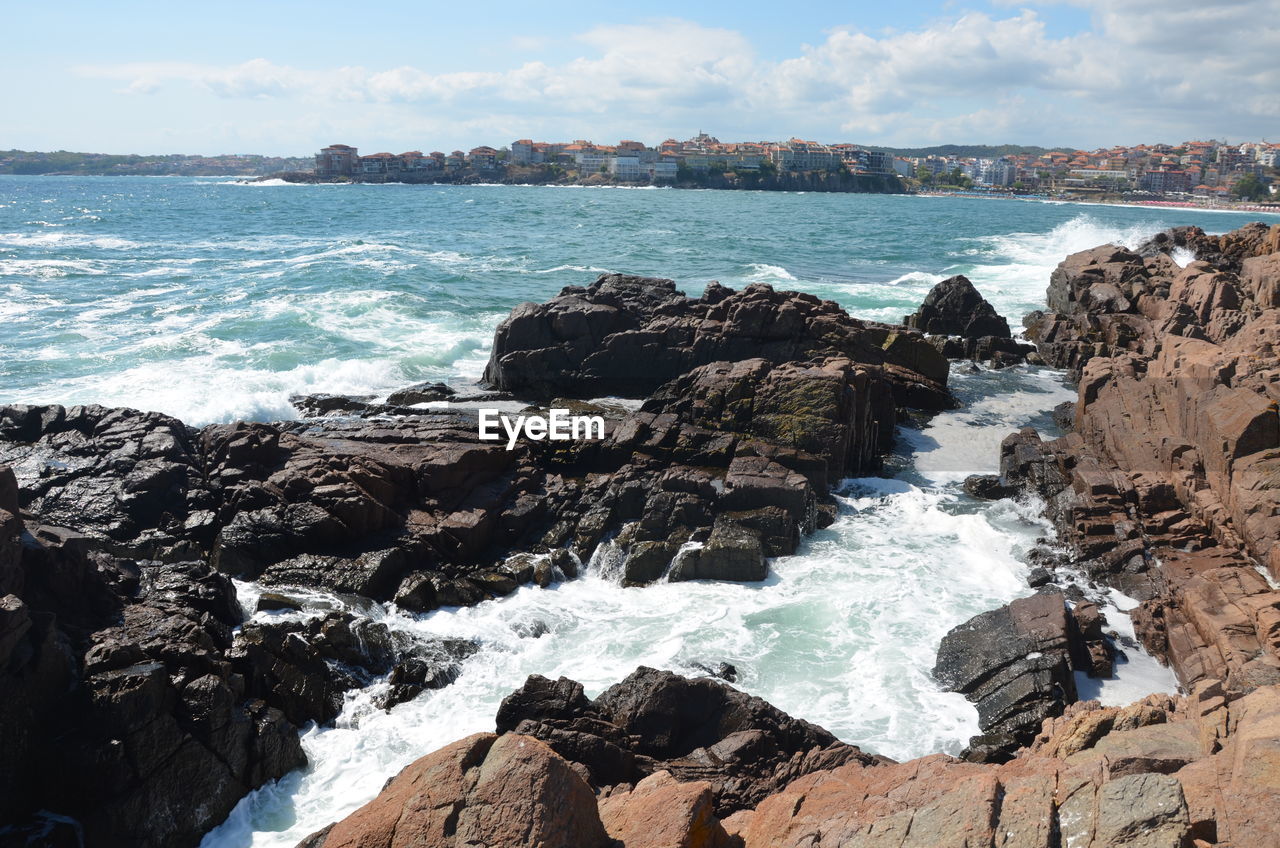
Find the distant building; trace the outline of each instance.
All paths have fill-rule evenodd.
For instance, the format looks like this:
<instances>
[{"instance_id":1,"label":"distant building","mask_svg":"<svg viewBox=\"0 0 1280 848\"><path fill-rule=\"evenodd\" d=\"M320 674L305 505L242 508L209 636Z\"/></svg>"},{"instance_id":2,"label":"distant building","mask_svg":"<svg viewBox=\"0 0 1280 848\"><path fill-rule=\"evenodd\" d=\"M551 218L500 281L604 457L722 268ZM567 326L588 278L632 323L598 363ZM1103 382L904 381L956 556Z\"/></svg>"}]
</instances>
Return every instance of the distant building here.
<instances>
[{"instance_id":1,"label":"distant building","mask_svg":"<svg viewBox=\"0 0 1280 848\"><path fill-rule=\"evenodd\" d=\"M638 156L630 155L620 155L608 157L607 167L611 176L620 181L638 181L648 178L648 173L643 170Z\"/></svg>"},{"instance_id":2,"label":"distant building","mask_svg":"<svg viewBox=\"0 0 1280 848\"><path fill-rule=\"evenodd\" d=\"M324 148L315 156L315 172L317 176L324 177L349 176L354 175L359 169L359 158L357 148L341 144L335 144Z\"/></svg>"},{"instance_id":3,"label":"distant building","mask_svg":"<svg viewBox=\"0 0 1280 848\"><path fill-rule=\"evenodd\" d=\"M583 176L608 170L610 157L607 153L593 146L587 147L576 143L570 148L578 148L571 153L579 171Z\"/></svg>"},{"instance_id":4,"label":"distant building","mask_svg":"<svg viewBox=\"0 0 1280 848\"><path fill-rule=\"evenodd\" d=\"M382 152L359 157L359 172L364 176L385 175L398 170L393 166L397 159L392 153Z\"/></svg>"},{"instance_id":5,"label":"distant building","mask_svg":"<svg viewBox=\"0 0 1280 848\"><path fill-rule=\"evenodd\" d=\"M471 167L477 170L492 170L497 168L498 164L498 151L491 147L485 146L481 146L472 149L467 156L467 160Z\"/></svg>"},{"instance_id":6,"label":"distant building","mask_svg":"<svg viewBox=\"0 0 1280 848\"><path fill-rule=\"evenodd\" d=\"M1193 183L1191 174L1184 170L1171 170L1146 171L1139 179L1139 186L1142 190L1159 193L1174 192L1187 192L1191 190Z\"/></svg>"},{"instance_id":7,"label":"distant building","mask_svg":"<svg viewBox=\"0 0 1280 848\"><path fill-rule=\"evenodd\" d=\"M645 167L652 183L673 182L676 180L678 169L678 163L672 159L668 158L649 163Z\"/></svg>"},{"instance_id":8,"label":"distant building","mask_svg":"<svg viewBox=\"0 0 1280 848\"><path fill-rule=\"evenodd\" d=\"M1007 158L1001 158L989 162L985 169L984 176L984 183L991 186L1007 187L1012 186L1017 180L1017 166L1015 162Z\"/></svg>"},{"instance_id":9,"label":"distant building","mask_svg":"<svg viewBox=\"0 0 1280 848\"><path fill-rule=\"evenodd\" d=\"M839 167L842 162L840 155L828 146L813 142L794 138L789 141L775 146L770 153L779 170L790 171L804 171L833 170Z\"/></svg>"},{"instance_id":10,"label":"distant building","mask_svg":"<svg viewBox=\"0 0 1280 848\"><path fill-rule=\"evenodd\" d=\"M510 151L512 163L523 165L532 164L534 161L534 142L530 139L521 139L511 143Z\"/></svg>"}]
</instances>

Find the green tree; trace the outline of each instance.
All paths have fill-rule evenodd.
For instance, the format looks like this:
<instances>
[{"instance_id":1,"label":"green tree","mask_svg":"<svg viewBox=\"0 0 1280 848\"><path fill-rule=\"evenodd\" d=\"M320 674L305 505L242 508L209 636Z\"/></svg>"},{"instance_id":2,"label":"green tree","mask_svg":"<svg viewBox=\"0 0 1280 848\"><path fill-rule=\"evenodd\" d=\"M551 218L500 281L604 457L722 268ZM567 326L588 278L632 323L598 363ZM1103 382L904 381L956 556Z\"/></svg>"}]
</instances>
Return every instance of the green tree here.
<instances>
[{"instance_id":1,"label":"green tree","mask_svg":"<svg viewBox=\"0 0 1280 848\"><path fill-rule=\"evenodd\" d=\"M918 180L925 185L932 185L934 178L934 176L931 170L925 165L921 165L917 167L916 174Z\"/></svg>"},{"instance_id":2,"label":"green tree","mask_svg":"<svg viewBox=\"0 0 1280 848\"><path fill-rule=\"evenodd\" d=\"M1268 199L1269 192L1266 186L1256 174L1250 173L1238 180L1231 188L1232 195L1242 200L1259 201Z\"/></svg>"}]
</instances>

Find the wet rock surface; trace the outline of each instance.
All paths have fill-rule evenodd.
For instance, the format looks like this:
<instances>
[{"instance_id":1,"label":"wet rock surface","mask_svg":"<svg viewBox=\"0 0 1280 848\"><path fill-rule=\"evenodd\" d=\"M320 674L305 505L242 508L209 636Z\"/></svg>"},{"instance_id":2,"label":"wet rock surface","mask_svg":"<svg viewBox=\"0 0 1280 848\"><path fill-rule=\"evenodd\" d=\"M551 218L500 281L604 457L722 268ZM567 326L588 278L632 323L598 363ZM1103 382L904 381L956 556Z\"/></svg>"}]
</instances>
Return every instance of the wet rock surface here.
<instances>
[{"instance_id":1,"label":"wet rock surface","mask_svg":"<svg viewBox=\"0 0 1280 848\"><path fill-rule=\"evenodd\" d=\"M499 329L489 373L495 390L460 396L439 383L411 386L388 397L313 396L293 399L304 421L191 427L162 414L104 407L0 406L0 668L7 677L0 769L0 812L11 821L44 809L76 818L93 844L191 846L247 792L303 763L296 727L334 719L346 689L387 679L386 707L450 682L470 643L397 644L384 628L337 614L315 616L294 594L314 590L387 602L415 612L471 604L573 576L595 556L629 585L669 578L756 581L767 576L767 558L794 553L802 535L831 520L830 484L848 475L873 472L890 444L898 408L934 410L948 406L947 363L918 333L854 320L829 301L755 285L738 293L713 284L701 298L686 298L669 282L612 275L586 288L571 287L547 304L521 306ZM513 394L545 407L556 403L606 418L604 439L523 441L514 447L478 438L476 406ZM230 578L254 580L267 589L254 611L239 609ZM602 393L644 398L643 408L576 401ZM246 611L269 617L243 626ZM452 408L421 408L446 399Z\"/></svg>"},{"instance_id":2,"label":"wet rock surface","mask_svg":"<svg viewBox=\"0 0 1280 848\"><path fill-rule=\"evenodd\" d=\"M1040 493L1075 566L1100 583L1115 587L1143 602L1131 617L1146 648L1168 661L1185 687L1216 679L1235 692L1250 689L1262 668L1280 669L1280 597L1258 570L1280 573L1280 502L1271 481L1280 452L1276 381L1280 312L1280 228L1252 225L1219 237L1190 227L1159 235L1135 252L1108 245L1068 257L1054 273L1049 289L1050 313L1038 317L1040 354L1079 375L1080 392L1066 437L1046 442L1032 430L1009 436L1002 448L1002 481ZM1181 268L1169 256L1176 247L1194 252L1196 258Z\"/></svg>"},{"instance_id":3,"label":"wet rock surface","mask_svg":"<svg viewBox=\"0 0 1280 848\"><path fill-rule=\"evenodd\" d=\"M985 612L947 633L940 646L933 675L949 691L960 692L975 703L984 735L971 739L971 747L984 749L984 756L1003 739L1011 750L1032 740L1046 717L1061 715L1067 705L1078 699L1072 672L1073 636L1077 638L1064 597L1057 593L1044 593L1017 600L996 610Z\"/></svg>"},{"instance_id":4,"label":"wet rock surface","mask_svg":"<svg viewBox=\"0 0 1280 848\"><path fill-rule=\"evenodd\" d=\"M299 846L368 848L390 844L464 846L444 818L451 815L459 833L495 800L519 811L539 840L517 834L501 845L562 845L567 830L583 845L607 845L596 825L621 846L741 846L745 848L808 848L826 843L884 848L993 845L1033 848L1222 845L1251 848L1274 845L1280 830L1270 809L1280 790L1280 688L1267 687L1228 701L1219 689L1200 687L1188 697L1152 696L1126 707L1101 707L1095 701L1068 705L1061 716L1047 717L1028 743L1004 764L966 762L938 754L903 763L820 747L778 765L769 791L726 804L724 775L680 766L689 756L663 761L632 752L644 773L635 781L602 782L598 765L605 752L640 746L647 720L665 713L652 749L668 754L726 730L725 717L741 723L725 740L756 732L778 741L791 719L759 701L709 680L715 703L729 707L703 714L685 678L644 668L590 702L575 682L534 677L504 702L498 721L500 735L479 734L428 755L408 767L370 804L305 841ZM501 793L515 781L479 793L498 773L487 765L498 749L504 764L523 751L513 769L523 789L510 798ZM774 748L757 743L736 746L739 772L779 762ZM807 725L797 739L822 742Z\"/></svg>"},{"instance_id":5,"label":"wet rock surface","mask_svg":"<svg viewBox=\"0 0 1280 848\"><path fill-rule=\"evenodd\" d=\"M495 387L525 397L648 396L660 386L705 364L760 358L776 364L831 356L844 357L879 371L895 391L897 405L945 407L951 402L945 391L947 364L916 334L852 318L836 304L804 293L778 292L764 284L752 284L737 292L712 282L700 298L685 297L671 280L608 274L587 287L569 286L547 304L522 304L499 326L485 378Z\"/></svg>"},{"instance_id":6,"label":"wet rock surface","mask_svg":"<svg viewBox=\"0 0 1280 848\"><path fill-rule=\"evenodd\" d=\"M556 682L536 675L505 699L497 715L497 732L515 732L542 739L563 757L581 766L591 785L598 789L635 783L663 771L681 781L703 781L708 784L714 809L722 816L744 808L805 772L855 760L872 764L879 760L839 741L822 728L786 715L759 698L751 697L718 680L707 678L688 679L670 672L643 667L596 698L588 701L580 684L562 677Z\"/></svg>"},{"instance_id":7,"label":"wet rock surface","mask_svg":"<svg viewBox=\"0 0 1280 848\"><path fill-rule=\"evenodd\" d=\"M18 827L40 808L76 818L79 829L100 845L193 845L249 791L305 763L296 729L280 711L245 693L244 682L226 660L241 613L230 581L203 562L163 562L118 558L98 550L85 537L57 528L7 520L0 577L10 593L0 599L0 677L5 695L0 704L0 820ZM12 475L0 468L1 502L16 509L17 492ZM28 831L39 833L48 821Z\"/></svg>"},{"instance_id":8,"label":"wet rock surface","mask_svg":"<svg viewBox=\"0 0 1280 848\"><path fill-rule=\"evenodd\" d=\"M962 274L941 281L932 288L917 311L903 319L906 327L926 333L930 343L947 359L967 359L988 362L995 367L1005 367L1025 361L1026 357L1035 348L1013 340L1008 323Z\"/></svg>"}]
</instances>

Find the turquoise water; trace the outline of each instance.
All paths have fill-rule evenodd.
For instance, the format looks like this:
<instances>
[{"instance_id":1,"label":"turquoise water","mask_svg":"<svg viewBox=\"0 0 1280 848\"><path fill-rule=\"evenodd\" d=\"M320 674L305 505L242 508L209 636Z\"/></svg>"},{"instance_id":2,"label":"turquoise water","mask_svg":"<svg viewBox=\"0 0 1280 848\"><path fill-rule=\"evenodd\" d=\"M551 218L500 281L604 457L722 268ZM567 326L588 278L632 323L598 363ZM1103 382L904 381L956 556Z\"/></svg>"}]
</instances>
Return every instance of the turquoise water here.
<instances>
[{"instance_id":1,"label":"turquoise water","mask_svg":"<svg viewBox=\"0 0 1280 848\"><path fill-rule=\"evenodd\" d=\"M1041 306L1049 273L1065 254L1112 240L1134 245L1163 227L1187 223L1222 232L1259 216L980 199L659 190L398 186L298 186L168 178L0 178L0 401L94 402L160 409L193 423L292 416L289 394L320 391L380 394L420 379L473 380L482 371L493 329L510 308L611 270L673 277L693 295L713 278L731 286L762 281L828 296L862 317L899 321L940 278L965 272L1016 328L1022 313ZM643 664L696 674L698 664L734 663L741 687L872 751L899 758L960 749L978 727L974 710L961 696L939 692L929 673L942 634L977 613L1027 593L1025 550L1046 531L1034 504L974 503L957 486L968 473L995 471L999 439L1025 423L1049 428L1048 408L1075 395L1051 369L1024 368L952 375L964 408L937 416L923 431L900 431L896 479L848 481L836 524L806 540L798 555L777 560L763 584L680 583L624 590L597 563L583 578L543 590L527 587L500 601L422 616L375 610L393 628L479 639L484 649L465 663L457 683L382 713L373 706L376 689L353 693L334 728L309 728L302 739L312 765L250 795L205 842L206 848L290 845L375 796L387 778L417 757L471 732L491 729L498 702L532 673L573 676L593 695ZM1110 704L1174 686L1172 675L1136 650L1115 680L1091 685ZM1116 630L1132 632L1115 605L1107 611ZM258 587L238 585L249 609ZM529 638L532 621L545 624L546 636Z\"/></svg>"},{"instance_id":2,"label":"turquoise water","mask_svg":"<svg viewBox=\"0 0 1280 848\"><path fill-rule=\"evenodd\" d=\"M0 401L102 402L160 409L194 423L291 416L288 395L308 391L378 393L418 380L479 376L495 324L517 302L549 298L564 285L589 283L603 269L671 277L695 295L713 278L733 287L758 280L828 296L858 315L894 321L915 307L930 285L944 274L965 273L1012 319L1041 302L1046 267L1071 250L1184 222L1222 231L1244 222L1250 216L977 199L778 193L480 186L312 186L244 184L229 179L0 177Z\"/></svg>"}]
</instances>

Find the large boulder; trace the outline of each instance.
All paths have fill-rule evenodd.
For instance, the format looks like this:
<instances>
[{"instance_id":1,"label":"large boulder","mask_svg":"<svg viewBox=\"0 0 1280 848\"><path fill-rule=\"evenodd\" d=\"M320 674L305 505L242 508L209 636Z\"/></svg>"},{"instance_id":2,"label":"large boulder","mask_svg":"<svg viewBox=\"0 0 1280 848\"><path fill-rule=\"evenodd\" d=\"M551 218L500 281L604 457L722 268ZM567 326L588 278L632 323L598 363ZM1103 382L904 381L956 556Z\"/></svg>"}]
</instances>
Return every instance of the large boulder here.
<instances>
[{"instance_id":1,"label":"large boulder","mask_svg":"<svg viewBox=\"0 0 1280 848\"><path fill-rule=\"evenodd\" d=\"M905 326L931 335L958 336L968 339L976 339L984 337L1010 338L1011 333L1007 322L963 275L956 275L940 282L931 289L916 312L903 318Z\"/></svg>"},{"instance_id":2,"label":"large boulder","mask_svg":"<svg viewBox=\"0 0 1280 848\"><path fill-rule=\"evenodd\" d=\"M478 845L541 848L610 848L610 839L601 822L593 792L569 764L540 740L517 734L476 734L417 760L395 777L378 797L343 820L309 837L301 844L307 848L387 848L412 845L421 848L465 848Z\"/></svg>"},{"instance_id":3,"label":"large boulder","mask_svg":"<svg viewBox=\"0 0 1280 848\"><path fill-rule=\"evenodd\" d=\"M680 781L699 780L709 783L716 813L724 815L746 807L800 775L852 761L873 764L880 760L842 743L822 728L789 716L764 701L711 678L685 678L671 672L642 667L592 701L586 698L579 683L562 678L554 682L536 675L504 700L497 717L497 730L537 736L569 760L582 765L596 788L635 783L664 769Z\"/></svg>"},{"instance_id":4,"label":"large boulder","mask_svg":"<svg viewBox=\"0 0 1280 848\"><path fill-rule=\"evenodd\" d=\"M1072 662L1073 646L1081 640L1061 594L1043 593L1013 601L1007 605L979 615L949 631L939 648L933 676L949 691L960 692L976 704L983 734L971 740L975 756L992 757L1032 740L1046 718L1059 715L1077 698Z\"/></svg>"},{"instance_id":5,"label":"large boulder","mask_svg":"<svg viewBox=\"0 0 1280 848\"><path fill-rule=\"evenodd\" d=\"M567 287L547 304L521 304L498 328L484 379L499 389L532 398L619 396L643 397L669 381L707 363L761 358L776 364L826 355L844 356L857 363L903 370L901 375L890 374L891 381L901 385L899 405L914 406L913 381L921 381L944 398L948 364L917 335L896 333L890 328L857 321L832 302L797 292L778 292L760 283L735 292L713 282L700 299L685 297L671 280L607 274L588 287Z\"/></svg>"}]
</instances>

